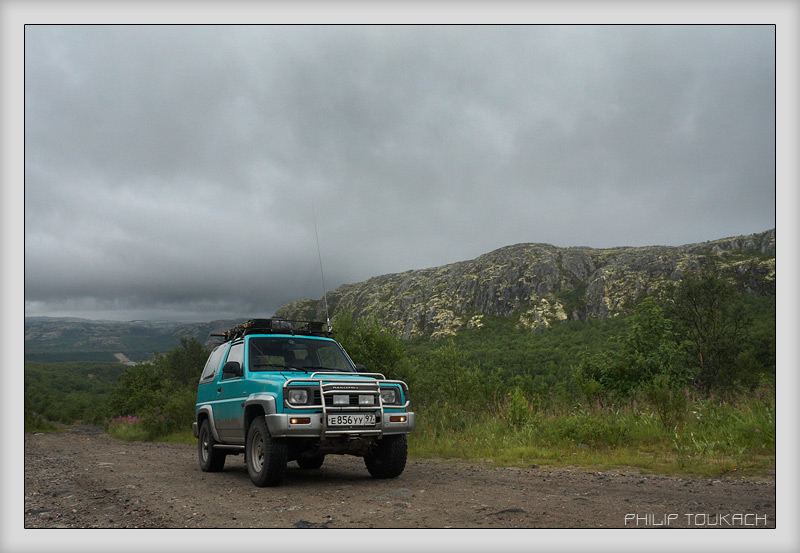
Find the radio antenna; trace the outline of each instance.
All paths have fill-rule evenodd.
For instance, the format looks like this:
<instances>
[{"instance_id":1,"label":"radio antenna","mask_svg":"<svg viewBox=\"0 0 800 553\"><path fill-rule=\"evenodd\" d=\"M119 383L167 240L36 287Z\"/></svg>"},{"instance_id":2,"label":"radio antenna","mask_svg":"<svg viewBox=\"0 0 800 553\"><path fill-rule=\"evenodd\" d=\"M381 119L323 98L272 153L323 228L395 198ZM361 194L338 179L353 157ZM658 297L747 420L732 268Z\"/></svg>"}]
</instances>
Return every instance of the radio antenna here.
<instances>
[{"instance_id":1,"label":"radio antenna","mask_svg":"<svg viewBox=\"0 0 800 553\"><path fill-rule=\"evenodd\" d=\"M329 316L327 300L327 295L324 277L323 267L321 257L321 252L319 242L315 212L313 200L312 203L312 214L314 225L315 234L318 252L319 263L324 296L323 295L328 332L331 332L332 328Z\"/></svg>"}]
</instances>

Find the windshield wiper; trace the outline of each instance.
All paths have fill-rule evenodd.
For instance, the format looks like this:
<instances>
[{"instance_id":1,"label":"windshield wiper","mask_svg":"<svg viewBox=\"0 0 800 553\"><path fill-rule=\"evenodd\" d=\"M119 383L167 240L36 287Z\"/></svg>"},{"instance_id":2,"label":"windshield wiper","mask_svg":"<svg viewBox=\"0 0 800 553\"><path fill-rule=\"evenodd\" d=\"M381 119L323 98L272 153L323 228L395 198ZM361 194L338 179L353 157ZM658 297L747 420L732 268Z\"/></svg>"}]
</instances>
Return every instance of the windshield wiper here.
<instances>
[{"instance_id":1,"label":"windshield wiper","mask_svg":"<svg viewBox=\"0 0 800 553\"><path fill-rule=\"evenodd\" d=\"M279 370L299 371L303 371L303 369L296 367L282 365L270 363L265 364L258 364L252 365L251 370L255 372L265 372L265 369L262 367L270 367Z\"/></svg>"},{"instance_id":2,"label":"windshield wiper","mask_svg":"<svg viewBox=\"0 0 800 553\"><path fill-rule=\"evenodd\" d=\"M320 366L313 366L311 367L305 367L306 370L313 371L319 371L344 372L351 372L342 369Z\"/></svg>"}]
</instances>

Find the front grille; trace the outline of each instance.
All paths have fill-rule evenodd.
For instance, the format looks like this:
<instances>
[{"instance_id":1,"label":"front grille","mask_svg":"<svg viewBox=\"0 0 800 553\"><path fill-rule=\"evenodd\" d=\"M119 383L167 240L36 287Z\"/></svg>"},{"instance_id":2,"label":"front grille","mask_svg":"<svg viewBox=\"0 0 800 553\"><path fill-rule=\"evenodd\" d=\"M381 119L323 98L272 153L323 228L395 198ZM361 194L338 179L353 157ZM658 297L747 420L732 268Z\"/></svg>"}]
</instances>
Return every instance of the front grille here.
<instances>
[{"instance_id":1,"label":"front grille","mask_svg":"<svg viewBox=\"0 0 800 553\"><path fill-rule=\"evenodd\" d=\"M308 403L304 405L290 404L284 391L284 404L287 409L316 409L321 408L324 416L329 413L354 412L372 411L378 413L382 413L384 408L399 409L405 408L408 404L407 398L407 387L400 381L386 381L382 375L377 375L374 380L360 379L320 378L323 373L313 373L311 378L301 378L289 379L284 385L284 390L296 386L301 386L309 390L310 394ZM406 400L405 404L395 403L390 405L382 403L380 391L384 388L378 384L380 379L381 383L392 384L397 391L406 394ZM359 405L359 396L366 395L373 397L373 404ZM334 396L347 395L347 404L334 404Z\"/></svg>"},{"instance_id":2,"label":"front grille","mask_svg":"<svg viewBox=\"0 0 800 553\"><path fill-rule=\"evenodd\" d=\"M368 395L364 391L359 394L352 393L348 394L349 398L348 406L359 406L359 395ZM329 392L325 397L325 407L346 407L343 405L334 405L333 400L333 394ZM315 389L313 392L313 396L312 400L315 405L321 405L321 395L319 390ZM378 398L377 394L370 394L375 398L374 401L373 406L378 407ZM335 395L343 395L342 393L338 393Z\"/></svg>"}]
</instances>

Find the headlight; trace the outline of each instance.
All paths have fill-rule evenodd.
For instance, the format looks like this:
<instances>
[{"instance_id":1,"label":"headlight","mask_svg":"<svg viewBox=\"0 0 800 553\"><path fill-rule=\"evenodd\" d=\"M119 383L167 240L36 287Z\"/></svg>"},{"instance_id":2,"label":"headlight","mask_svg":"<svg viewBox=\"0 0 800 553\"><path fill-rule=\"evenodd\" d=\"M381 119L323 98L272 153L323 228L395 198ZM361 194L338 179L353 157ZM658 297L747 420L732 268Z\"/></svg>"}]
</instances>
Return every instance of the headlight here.
<instances>
[{"instance_id":1,"label":"headlight","mask_svg":"<svg viewBox=\"0 0 800 553\"><path fill-rule=\"evenodd\" d=\"M397 398L398 397L395 388L382 388L380 394L381 392L381 399L383 404L393 404L398 403Z\"/></svg>"},{"instance_id":2,"label":"headlight","mask_svg":"<svg viewBox=\"0 0 800 553\"><path fill-rule=\"evenodd\" d=\"M301 405L302 404L306 404L308 401L308 390L304 388L290 388L287 393L289 403Z\"/></svg>"}]
</instances>

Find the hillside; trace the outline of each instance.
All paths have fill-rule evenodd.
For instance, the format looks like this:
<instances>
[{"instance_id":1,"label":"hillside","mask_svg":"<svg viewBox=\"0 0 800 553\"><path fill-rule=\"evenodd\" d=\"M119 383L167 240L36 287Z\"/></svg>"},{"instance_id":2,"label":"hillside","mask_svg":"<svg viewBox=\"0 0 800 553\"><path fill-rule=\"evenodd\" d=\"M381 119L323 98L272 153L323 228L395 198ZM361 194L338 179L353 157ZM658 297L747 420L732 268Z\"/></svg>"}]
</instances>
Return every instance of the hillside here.
<instances>
[{"instance_id":1,"label":"hillside","mask_svg":"<svg viewBox=\"0 0 800 553\"><path fill-rule=\"evenodd\" d=\"M332 319L339 313L350 311L356 316L371 315L388 324L399 337L427 336L437 338L454 334L457 329L480 325L483 315L516 316L522 325L531 329L542 328L559 321L609 317L621 312L641 298L655 294L687 272L710 266L751 294L775 296L775 229L761 233L681 246L623 247L607 249L580 247L561 248L546 244L519 244L502 248L470 260L432 268L378 276L363 282L344 285L328 293L327 300ZM288 304L275 311L278 317L325 320L323 301L305 299Z\"/></svg>"}]
</instances>

